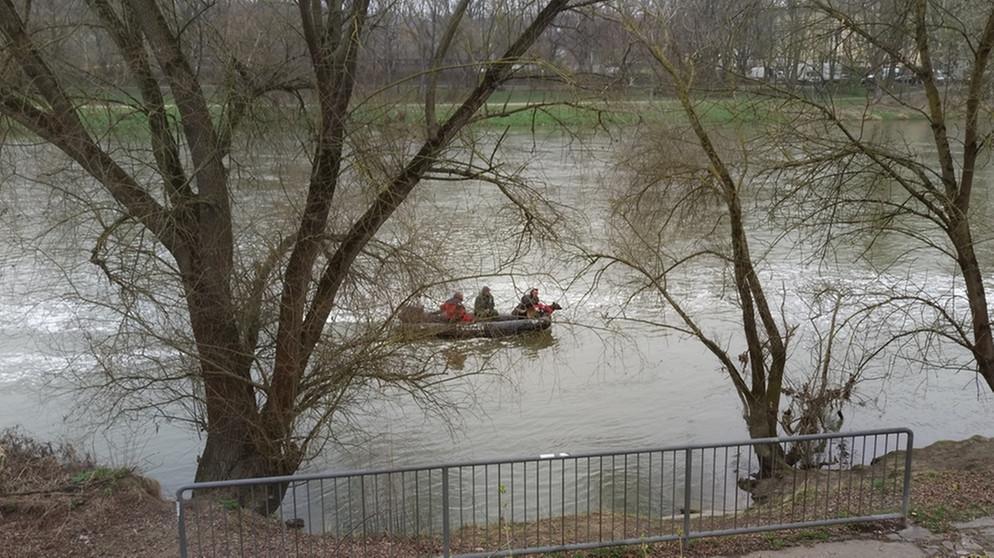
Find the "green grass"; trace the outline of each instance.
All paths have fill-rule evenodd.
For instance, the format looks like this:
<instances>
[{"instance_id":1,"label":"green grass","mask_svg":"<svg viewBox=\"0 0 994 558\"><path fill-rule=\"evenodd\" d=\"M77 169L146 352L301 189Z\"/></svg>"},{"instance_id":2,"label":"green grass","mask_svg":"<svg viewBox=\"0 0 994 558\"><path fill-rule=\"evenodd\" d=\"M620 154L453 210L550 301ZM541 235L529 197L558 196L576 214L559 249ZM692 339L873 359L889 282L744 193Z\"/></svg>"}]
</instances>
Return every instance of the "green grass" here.
<instances>
[{"instance_id":1,"label":"green grass","mask_svg":"<svg viewBox=\"0 0 994 558\"><path fill-rule=\"evenodd\" d=\"M110 134L116 137L142 137L148 135L148 117L144 114L124 105L115 105L99 106L92 105L79 108L79 115L84 124L92 134L99 137ZM166 108L168 117L173 121L178 121L179 113L175 106L171 106Z\"/></svg>"},{"instance_id":2,"label":"green grass","mask_svg":"<svg viewBox=\"0 0 994 558\"><path fill-rule=\"evenodd\" d=\"M496 92L477 115L476 127L518 130L554 129L564 127L577 131L606 127L610 128L625 127L646 121L683 125L687 119L678 101L670 97L657 96L650 101L640 92L608 99L586 99L575 97L567 90L509 90ZM695 108L705 124L723 125L730 123L744 124L774 122L785 117L782 102L746 93L732 95L695 101ZM146 138L148 134L147 116L141 111L112 99L81 106L78 113L85 125L95 136L121 139ZM351 116L357 124L418 126L423 122L424 106L411 100L372 106L360 106ZM267 130L304 125L302 118L313 118L315 114L301 115L297 106L282 108L260 103L253 107L245 122ZM866 114L872 120L893 121L921 118L921 114L890 105L875 105ZM830 101L849 119L862 118L866 100L865 95L853 94L834 98ZM440 103L437 108L440 119L458 107L457 103ZM179 112L175 105L169 104L166 109L171 122L179 123ZM211 108L215 121L220 121L222 106L213 104ZM15 125L11 125L11 132L26 133ZM316 107L308 107L308 112L316 112ZM528 103L539 103L534 107L528 107Z\"/></svg>"},{"instance_id":3,"label":"green grass","mask_svg":"<svg viewBox=\"0 0 994 558\"><path fill-rule=\"evenodd\" d=\"M909 513L915 522L931 531L940 533L950 531L953 523L968 521L992 514L992 509L978 505L962 507L950 505L939 504L931 506L917 506L910 509Z\"/></svg>"},{"instance_id":4,"label":"green grass","mask_svg":"<svg viewBox=\"0 0 994 558\"><path fill-rule=\"evenodd\" d=\"M526 110L518 110L506 116L492 116L478 122L476 126L519 129L546 128L562 126L573 128L592 128L598 126L623 125L636 123L639 115L624 111L617 111L591 105L579 106L555 105ZM507 110L503 105L491 103L479 114L498 114ZM522 107L510 107L511 111Z\"/></svg>"},{"instance_id":5,"label":"green grass","mask_svg":"<svg viewBox=\"0 0 994 558\"><path fill-rule=\"evenodd\" d=\"M822 528L818 528L814 529L797 531L793 533L793 540L798 541L821 542L829 541L832 535L829 530Z\"/></svg>"},{"instance_id":6,"label":"green grass","mask_svg":"<svg viewBox=\"0 0 994 558\"><path fill-rule=\"evenodd\" d=\"M788 546L788 542L781 536L775 533L765 533L763 537L769 549L778 550Z\"/></svg>"},{"instance_id":7,"label":"green grass","mask_svg":"<svg viewBox=\"0 0 994 558\"><path fill-rule=\"evenodd\" d=\"M573 93L564 89L559 90L525 89L502 89L494 92L490 97L488 102L493 104L516 103L523 103L530 102L535 103L563 101L568 101L576 97Z\"/></svg>"},{"instance_id":8,"label":"green grass","mask_svg":"<svg viewBox=\"0 0 994 558\"><path fill-rule=\"evenodd\" d=\"M909 513L915 520L919 524L933 532L943 532L948 530L952 521L952 515L948 509L943 505L939 505L931 508L912 508Z\"/></svg>"},{"instance_id":9,"label":"green grass","mask_svg":"<svg viewBox=\"0 0 994 558\"><path fill-rule=\"evenodd\" d=\"M98 468L87 469L79 472L72 476L70 480L71 484L78 486L102 482L108 482L112 483L122 479L130 475L131 471L126 468L118 468L96 467Z\"/></svg>"},{"instance_id":10,"label":"green grass","mask_svg":"<svg viewBox=\"0 0 994 558\"><path fill-rule=\"evenodd\" d=\"M237 499L227 499L221 499L217 501L225 510L232 511L239 509L241 506Z\"/></svg>"}]
</instances>

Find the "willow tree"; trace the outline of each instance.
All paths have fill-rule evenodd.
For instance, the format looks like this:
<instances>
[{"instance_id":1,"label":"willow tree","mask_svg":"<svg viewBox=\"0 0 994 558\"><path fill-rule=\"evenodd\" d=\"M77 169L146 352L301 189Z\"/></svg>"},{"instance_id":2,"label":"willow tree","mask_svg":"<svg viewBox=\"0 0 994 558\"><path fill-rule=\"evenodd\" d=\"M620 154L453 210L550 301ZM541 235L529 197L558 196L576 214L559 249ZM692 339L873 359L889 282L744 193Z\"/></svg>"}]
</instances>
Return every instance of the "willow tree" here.
<instances>
[{"instance_id":1,"label":"willow tree","mask_svg":"<svg viewBox=\"0 0 994 558\"><path fill-rule=\"evenodd\" d=\"M653 325L694 337L717 359L743 405L743 413L751 438L777 437L791 327L782 322L767 294L751 249L743 200L750 185L733 142L723 141L722 134L710 128L697 97L700 88L711 86L715 55L730 39L732 14L702 23L685 7L662 4L631 12L621 3L617 14L679 104L678 113L689 125L671 134L681 139L672 141L648 142L638 151L632 188L616 203L613 221L622 241L607 251L586 253L592 264L622 265L637 276L637 292L656 293L677 316L671 320L649 320ZM679 294L681 282L711 261L729 269L746 350L734 351L708 333ZM708 222L686 253L679 252L665 231L682 225L696 231L704 221ZM784 456L776 444L758 448L762 472L769 475ZM710 43L711 49L692 48L699 43ZM717 219L702 218L702 211Z\"/></svg>"},{"instance_id":2,"label":"willow tree","mask_svg":"<svg viewBox=\"0 0 994 558\"><path fill-rule=\"evenodd\" d=\"M363 65L377 58L363 46L392 5L367 1L223 2L188 11L157 0L87 0L85 8L42 10L43 2L0 1L0 113L17 124L12 134L30 133L58 149L101 188L99 236L91 258L118 287L147 303L175 284L191 335L191 368L151 377L125 373L105 378L139 397L148 392L174 394L176 400L143 401L148 407L184 403L202 411L206 441L195 476L200 481L292 473L301 465L308 448L361 379L363 366L381 340L357 334L344 340L328 325L349 291L368 278L405 272L392 267L402 250L376 237L425 177L442 174L481 177L486 173L446 154L493 92L511 79L534 43L559 14L572 8L570 0L550 0L539 6L523 2L493 21L495 45L504 44L498 56L476 60L477 78L434 122L433 85L427 102L428 126L376 129L377 121L403 119L404 107L371 115L369 96L361 96ZM239 142L239 133L274 106L279 112L269 123L300 122L300 150L310 169L300 188L287 187L293 218L268 250L250 250L235 235L245 228L232 204L245 194L235 186L231 165L248 150L265 148L266 137ZM93 117L115 102L97 91L105 85L86 66L71 64L73 51L63 43L80 34L112 46L117 55L105 67L115 69L128 118L113 114L109 126L140 121L141 132L120 141ZM438 46L430 68L407 69L414 75L444 70L442 61L465 9L465 3L446 23L453 29ZM416 384L425 378L402 366L380 370L371 381ZM143 262L161 272L161 283L137 287L129 270ZM138 251L124 239L154 239ZM151 324L143 332L154 338L168 335ZM145 306L135 303L127 312L140 318ZM67 199L75 199L74 184L63 185ZM364 258L380 262L372 268L359 267Z\"/></svg>"},{"instance_id":3,"label":"willow tree","mask_svg":"<svg viewBox=\"0 0 994 558\"><path fill-rule=\"evenodd\" d=\"M771 231L778 238L777 226L758 216L764 210L758 201L770 187L768 165L776 163L778 154L756 114L762 114L764 103L737 90L736 68L726 56L771 18L769 3L756 1L702 14L693 4L649 3L634 9L620 1L614 14L636 43L635 50L657 74L661 88L673 96L662 105L664 117L650 121L621 161L622 175L610 218L612 237L603 246L582 248L583 255L601 279L619 283L631 294L627 304L648 302L659 311L632 316L622 309L616 319L637 322L694 340L711 355L739 398L748 435L755 439L835 431L842 426L836 411L851 397L862 367L859 324L850 318L849 295L823 280L815 284L770 283L770 245L756 246L756 237ZM803 442L796 444L758 444L759 475L773 475L787 465L816 466L823 447ZM734 306L734 335L714 332L715 303ZM703 310L686 293L699 290L702 282L711 285L716 295ZM788 315L787 300L806 302L809 316Z\"/></svg>"}]
</instances>

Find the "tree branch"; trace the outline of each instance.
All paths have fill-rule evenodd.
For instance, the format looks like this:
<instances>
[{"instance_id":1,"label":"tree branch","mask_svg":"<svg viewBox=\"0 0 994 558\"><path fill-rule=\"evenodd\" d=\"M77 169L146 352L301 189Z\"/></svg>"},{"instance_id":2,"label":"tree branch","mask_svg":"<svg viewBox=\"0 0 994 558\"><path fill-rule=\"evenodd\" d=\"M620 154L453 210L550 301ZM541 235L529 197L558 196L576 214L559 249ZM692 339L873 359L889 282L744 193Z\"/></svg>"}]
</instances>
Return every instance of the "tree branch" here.
<instances>
[{"instance_id":1,"label":"tree branch","mask_svg":"<svg viewBox=\"0 0 994 558\"><path fill-rule=\"evenodd\" d=\"M180 159L178 144L170 129L164 101L158 84L150 67L142 36L139 32L137 18L130 5L124 4L124 19L120 19L106 0L86 0L90 6L104 22L105 29L114 41L135 78L142 96L142 108L147 116L151 138L153 155L164 180L166 188L174 207L182 207L191 201L193 194Z\"/></svg>"},{"instance_id":2,"label":"tree branch","mask_svg":"<svg viewBox=\"0 0 994 558\"><path fill-rule=\"evenodd\" d=\"M438 75L441 66L464 14L471 0L459 0L454 12L451 17L434 54L430 62L428 80L425 95L425 117L427 133L430 137L437 129L435 98Z\"/></svg>"},{"instance_id":3,"label":"tree branch","mask_svg":"<svg viewBox=\"0 0 994 558\"><path fill-rule=\"evenodd\" d=\"M501 83L507 80L512 72L515 61L527 51L532 44L557 15L568 7L570 0L550 0L532 23L507 50L499 60L492 62L480 83L460 106L438 130L425 142L403 170L398 174L350 229L347 237L326 267L320 278L311 306L304 323L301 340L305 352L310 352L317 341L334 304L336 294L356 256L405 199L437 157Z\"/></svg>"},{"instance_id":4,"label":"tree branch","mask_svg":"<svg viewBox=\"0 0 994 558\"><path fill-rule=\"evenodd\" d=\"M179 258L184 252L183 245L179 242L174 225L167 211L160 205L126 172L81 129L67 129L65 124L54 115L39 109L22 96L0 86L0 112L20 123L27 129L60 148L92 176L99 181L117 202L133 217L147 227L168 250Z\"/></svg>"},{"instance_id":5,"label":"tree branch","mask_svg":"<svg viewBox=\"0 0 994 558\"><path fill-rule=\"evenodd\" d=\"M223 256L226 265L230 266L231 250L230 211L225 170L223 166L220 144L203 91L198 80L181 48L178 38L172 34L160 9L155 0L128 0L135 14L142 14L139 20L159 64L168 80L180 114L185 137L188 143L197 181L199 196L209 203L209 207L199 206L201 212L209 211L214 216L207 221L228 224L227 230L222 226L211 234L216 237L207 241ZM220 241L224 246L213 246ZM201 215L201 225L205 221Z\"/></svg>"}]
</instances>

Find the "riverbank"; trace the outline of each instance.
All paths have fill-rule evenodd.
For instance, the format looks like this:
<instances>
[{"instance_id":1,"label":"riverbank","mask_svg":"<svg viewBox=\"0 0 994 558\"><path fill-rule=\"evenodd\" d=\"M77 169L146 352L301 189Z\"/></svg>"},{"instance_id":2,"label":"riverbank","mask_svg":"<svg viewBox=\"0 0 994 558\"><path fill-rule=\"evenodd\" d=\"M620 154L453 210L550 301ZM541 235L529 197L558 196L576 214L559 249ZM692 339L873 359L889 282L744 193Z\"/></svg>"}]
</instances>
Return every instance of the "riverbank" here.
<instances>
[{"instance_id":1,"label":"riverbank","mask_svg":"<svg viewBox=\"0 0 994 558\"><path fill-rule=\"evenodd\" d=\"M0 554L14 558L64 556L124 558L129 557L177 556L175 506L161 499L158 483L137 474L131 469L102 467L69 445L38 442L16 431L9 430L0 435Z\"/></svg>"},{"instance_id":2,"label":"riverbank","mask_svg":"<svg viewBox=\"0 0 994 558\"><path fill-rule=\"evenodd\" d=\"M0 437L0 530L0 547L15 557L69 556L148 557L176 556L177 552L175 505L160 498L158 484L127 469L101 467L69 446L40 443L10 430ZM568 556L610 557L731 556L794 556L813 555L819 547L833 555L860 555L863 549L875 556L887 548L907 550L911 544L925 556L964 556L994 550L994 483L988 482L994 471L994 439L976 437L956 442L940 442L913 452L911 526L906 528L896 522L754 534L692 541L686 549L675 543L597 550ZM270 540L265 546L277 552L295 547L323 550L337 556L422 555L431 551L426 547L404 547L384 540L346 543L286 529L279 521L257 518L251 519L255 541ZM234 528L223 521L225 510L219 508L213 518L217 524L210 536L223 540L238 540L225 530ZM901 459L900 451L887 457Z\"/></svg>"},{"instance_id":3,"label":"riverbank","mask_svg":"<svg viewBox=\"0 0 994 558\"><path fill-rule=\"evenodd\" d=\"M471 127L517 131L558 130L566 129L572 132L624 128L647 122L684 122L685 116L678 99L662 95L655 96L567 94L561 91L538 91L527 95L497 94L481 108ZM925 119L924 96L920 91L908 90L900 99L885 97L878 99L870 92L855 94L851 91L831 99L829 104L842 121L919 121ZM703 96L695 103L698 114L705 123L719 125L733 123L746 124L778 121L785 118L783 100L746 92ZM98 137L141 138L148 134L147 115L140 109L122 100L84 103L78 109L84 124ZM423 125L424 105L404 98L359 108L351 115L357 124L406 127ZM299 106L273 104L254 108L253 117L257 124L271 131L306 125L300 119ZM439 103L437 107L440 119L459 106L453 103ZM174 119L180 119L175 104L166 104L166 112ZM30 135L12 123L9 131L19 135ZM217 104L210 107L218 119L224 106Z\"/></svg>"}]
</instances>

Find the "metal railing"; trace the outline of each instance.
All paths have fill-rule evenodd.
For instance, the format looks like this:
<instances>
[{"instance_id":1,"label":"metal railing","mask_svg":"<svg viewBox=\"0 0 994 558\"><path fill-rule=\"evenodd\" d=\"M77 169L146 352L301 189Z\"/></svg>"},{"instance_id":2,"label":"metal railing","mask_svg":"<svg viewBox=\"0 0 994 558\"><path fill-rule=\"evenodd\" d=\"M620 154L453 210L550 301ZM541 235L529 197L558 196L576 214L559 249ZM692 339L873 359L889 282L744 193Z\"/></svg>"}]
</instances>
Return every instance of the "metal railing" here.
<instances>
[{"instance_id":1,"label":"metal railing","mask_svg":"<svg viewBox=\"0 0 994 558\"><path fill-rule=\"evenodd\" d=\"M303 475L191 484L177 490L180 556L433 556L485 557L672 541L684 543L693 538L903 518L908 511L913 433L903 428L573 455L561 453L498 461L478 461L434 466Z\"/></svg>"}]
</instances>

